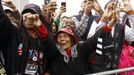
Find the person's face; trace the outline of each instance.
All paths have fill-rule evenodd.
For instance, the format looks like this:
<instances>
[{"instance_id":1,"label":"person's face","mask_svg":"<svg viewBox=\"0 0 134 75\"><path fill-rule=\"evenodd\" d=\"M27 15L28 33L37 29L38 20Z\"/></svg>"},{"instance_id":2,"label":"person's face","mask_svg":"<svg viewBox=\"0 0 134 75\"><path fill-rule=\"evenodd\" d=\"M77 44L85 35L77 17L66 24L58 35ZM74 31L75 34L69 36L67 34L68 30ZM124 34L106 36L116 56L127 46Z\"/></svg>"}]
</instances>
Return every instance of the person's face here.
<instances>
[{"instance_id":1,"label":"person's face","mask_svg":"<svg viewBox=\"0 0 134 75\"><path fill-rule=\"evenodd\" d=\"M64 33L59 33L57 37L57 41L61 48L66 49L71 47L71 43L70 36L68 34Z\"/></svg>"},{"instance_id":2,"label":"person's face","mask_svg":"<svg viewBox=\"0 0 134 75\"><path fill-rule=\"evenodd\" d=\"M91 12L91 11L93 8L93 2L89 0L84 0L83 4L82 5L83 10L84 8L84 12Z\"/></svg>"},{"instance_id":3,"label":"person's face","mask_svg":"<svg viewBox=\"0 0 134 75\"><path fill-rule=\"evenodd\" d=\"M67 18L63 18L61 22L62 25L64 25L66 21Z\"/></svg>"},{"instance_id":4,"label":"person's face","mask_svg":"<svg viewBox=\"0 0 134 75\"><path fill-rule=\"evenodd\" d=\"M70 29L74 31L75 29L75 22L73 20L69 19L67 19L65 25L65 27L69 27Z\"/></svg>"},{"instance_id":5,"label":"person's face","mask_svg":"<svg viewBox=\"0 0 134 75\"><path fill-rule=\"evenodd\" d=\"M33 20L31 17L33 15L30 13L25 13L23 16L23 24L26 29L34 29L35 28Z\"/></svg>"}]
</instances>

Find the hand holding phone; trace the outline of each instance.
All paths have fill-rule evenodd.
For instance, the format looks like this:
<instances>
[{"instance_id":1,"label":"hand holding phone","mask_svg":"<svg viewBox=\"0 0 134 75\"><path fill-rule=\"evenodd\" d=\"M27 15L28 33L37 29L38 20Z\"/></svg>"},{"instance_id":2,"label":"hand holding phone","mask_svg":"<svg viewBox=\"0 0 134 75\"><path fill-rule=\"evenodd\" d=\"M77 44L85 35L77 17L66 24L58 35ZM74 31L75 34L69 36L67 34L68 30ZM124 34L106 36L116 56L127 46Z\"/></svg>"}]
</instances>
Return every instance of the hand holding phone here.
<instances>
[{"instance_id":1,"label":"hand holding phone","mask_svg":"<svg viewBox=\"0 0 134 75\"><path fill-rule=\"evenodd\" d=\"M66 2L61 2L61 7L65 8L63 9L65 13L66 11Z\"/></svg>"},{"instance_id":2,"label":"hand holding phone","mask_svg":"<svg viewBox=\"0 0 134 75\"><path fill-rule=\"evenodd\" d=\"M14 10L16 9L15 3L14 5L13 2L10 0L4 0L2 1L3 3L2 4Z\"/></svg>"}]
</instances>

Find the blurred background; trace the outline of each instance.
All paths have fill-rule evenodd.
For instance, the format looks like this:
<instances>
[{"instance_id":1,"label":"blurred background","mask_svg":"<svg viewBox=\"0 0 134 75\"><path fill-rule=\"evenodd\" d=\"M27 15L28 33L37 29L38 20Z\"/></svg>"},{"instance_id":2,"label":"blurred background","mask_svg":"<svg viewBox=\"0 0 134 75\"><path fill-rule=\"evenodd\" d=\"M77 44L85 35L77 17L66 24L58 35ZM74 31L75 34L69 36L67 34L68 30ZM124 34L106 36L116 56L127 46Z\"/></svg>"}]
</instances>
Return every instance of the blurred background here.
<instances>
[{"instance_id":1,"label":"blurred background","mask_svg":"<svg viewBox=\"0 0 134 75\"><path fill-rule=\"evenodd\" d=\"M61 4L61 2L66 2L66 6L67 10L63 15L65 15L70 16L78 14L78 13L81 8L81 4L83 0L56 0L58 6L56 7L59 8ZM50 0L12 0L16 5L20 12L21 12L22 8L23 10L24 5L30 3L34 3L38 5L42 8L42 5L46 2ZM98 0L98 1L100 4L102 8L103 9L108 0ZM134 10L134 0L130 0L131 5L132 4Z\"/></svg>"}]
</instances>

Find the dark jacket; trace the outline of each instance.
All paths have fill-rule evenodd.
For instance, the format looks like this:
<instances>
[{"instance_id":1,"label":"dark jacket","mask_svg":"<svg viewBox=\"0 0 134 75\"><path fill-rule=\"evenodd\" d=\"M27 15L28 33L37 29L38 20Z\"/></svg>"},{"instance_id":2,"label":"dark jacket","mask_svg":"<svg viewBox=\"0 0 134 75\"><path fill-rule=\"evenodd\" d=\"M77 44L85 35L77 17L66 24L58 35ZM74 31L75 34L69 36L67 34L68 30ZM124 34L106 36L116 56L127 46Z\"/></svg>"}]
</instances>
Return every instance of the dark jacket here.
<instances>
[{"instance_id":1,"label":"dark jacket","mask_svg":"<svg viewBox=\"0 0 134 75\"><path fill-rule=\"evenodd\" d=\"M84 49L84 48L83 44L78 44L77 46L78 56L76 58L70 57L70 59L68 63L67 64L64 60L64 56L62 54L58 53L56 57L55 55L55 58L51 61L50 62L50 74L53 75L73 75L88 74L89 72L87 62L87 56L86 55L87 51L86 50L88 49ZM90 53L89 50L88 52ZM85 43L84 45L86 45Z\"/></svg>"},{"instance_id":2,"label":"dark jacket","mask_svg":"<svg viewBox=\"0 0 134 75\"><path fill-rule=\"evenodd\" d=\"M44 71L38 71L40 74L40 72L44 72L45 70L46 61L46 57L47 57L51 58L51 54L53 56L55 52L54 51L56 47L51 36L48 31L48 35L47 38L43 38L42 40L39 36L38 40L33 41L35 42L30 41L34 39L30 39L30 38L23 27L23 25L21 25L19 29L16 29L12 24L10 21L10 19L5 15L1 6L1 3L0 6L0 35L1 33L0 38L0 50L4 50L3 51L5 62L5 68L7 72L8 75L13 75L17 73L19 73L23 74L25 69L28 57L28 51L31 49L37 50L41 50L44 54L43 55L43 65L42 63L43 67L42 70ZM22 56L19 55L18 50L20 44L22 44L23 45L22 50ZM40 42L40 45L35 47L35 45L38 43L36 42Z\"/></svg>"},{"instance_id":3,"label":"dark jacket","mask_svg":"<svg viewBox=\"0 0 134 75\"><path fill-rule=\"evenodd\" d=\"M89 49L94 50L90 57L89 58L89 68L91 72L92 73L104 71L115 69L117 68L119 61L120 55L122 51L122 46L124 39L124 27L126 27L122 24L117 23L116 27L115 25L114 35L115 36L111 37L111 31L110 31L105 35L101 33L100 32L95 34L96 35L92 37L96 37L96 41L95 39L94 42L92 42L91 46L90 44L91 48ZM102 39L102 42L101 42L97 40ZM102 45L102 48L99 47L99 45ZM105 30L104 26L103 27ZM96 46L93 46L94 45Z\"/></svg>"},{"instance_id":4,"label":"dark jacket","mask_svg":"<svg viewBox=\"0 0 134 75\"><path fill-rule=\"evenodd\" d=\"M71 55L69 62L67 62L69 63L65 62L64 57L65 56L60 53L60 48L58 48L59 50L59 52L51 62L50 60L50 73L53 75L78 75L87 74L92 70L88 68L89 62L88 64L89 60L88 60L91 55L94 51L96 47L96 43L97 45L96 41L98 36L103 36L105 39L106 32L102 29L104 28L100 28L93 37L88 39L85 41L83 42L85 43L79 43L76 45L76 49L78 53L78 56L75 58L74 59ZM73 50L73 47L72 48Z\"/></svg>"},{"instance_id":5,"label":"dark jacket","mask_svg":"<svg viewBox=\"0 0 134 75\"><path fill-rule=\"evenodd\" d=\"M97 16L95 16L90 13L88 21L88 24L85 32L83 36L82 37L78 37L81 39L85 41L86 39L87 41L87 37L91 27L93 21L95 20L97 23L97 19L101 19ZM78 14L80 15L74 16L79 20L77 21L81 21L81 18L83 14Z\"/></svg>"}]
</instances>

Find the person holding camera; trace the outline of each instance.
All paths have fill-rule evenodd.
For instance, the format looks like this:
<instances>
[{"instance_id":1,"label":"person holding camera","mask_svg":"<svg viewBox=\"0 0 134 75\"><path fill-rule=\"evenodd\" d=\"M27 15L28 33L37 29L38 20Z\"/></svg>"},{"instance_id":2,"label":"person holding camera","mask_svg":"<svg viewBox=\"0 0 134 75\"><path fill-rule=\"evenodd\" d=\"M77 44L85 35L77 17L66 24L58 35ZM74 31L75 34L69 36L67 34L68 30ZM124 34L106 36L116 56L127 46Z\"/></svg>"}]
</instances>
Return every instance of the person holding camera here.
<instances>
[{"instance_id":1,"label":"person holding camera","mask_svg":"<svg viewBox=\"0 0 134 75\"><path fill-rule=\"evenodd\" d=\"M91 10L93 9L101 15L103 14L103 12L100 5L99 4L96 0L84 0L82 4L82 12L83 10L82 14L75 16L72 18L75 22L76 26L76 29L74 30L78 37L82 39L84 42L87 38L88 34L89 34L92 27L93 26L97 26L95 27L94 27L95 29L93 30L96 30L96 28L98 26L94 25L91 24L95 21L97 23L96 19L100 17L94 16L93 17Z\"/></svg>"},{"instance_id":2,"label":"person holding camera","mask_svg":"<svg viewBox=\"0 0 134 75\"><path fill-rule=\"evenodd\" d=\"M126 45L126 40L127 42L127 43L134 40L133 37L133 28L131 28L131 29L126 25L120 22L120 17L119 15L122 10L120 9L118 5L119 5L117 1L112 0L110 1L106 4L105 10L101 19L102 22L106 24L106 27L103 29L107 28L111 29L109 30L109 34L105 35L108 37L105 39L102 38L104 37L99 37L98 39L97 48L92 50L95 50L93 54L92 52L92 56L89 59L90 63L89 61L89 67L91 71L91 73L106 71L115 69L119 68L118 65L120 65L120 61L121 55L124 51L124 47L126 47L123 45ZM130 3L126 2L125 1L125 5L123 9L123 10L129 17L130 22L131 20L131 26L133 27L134 11L133 11L131 6ZM132 34L129 34L130 33Z\"/></svg>"},{"instance_id":3,"label":"person holding camera","mask_svg":"<svg viewBox=\"0 0 134 75\"><path fill-rule=\"evenodd\" d=\"M54 22L58 25L58 29L59 29L63 28L63 24L66 22L63 23L63 21L62 23L63 17L61 17L64 12L66 12L66 2L61 2L61 7L60 7L56 17L54 18Z\"/></svg>"},{"instance_id":4,"label":"person holding camera","mask_svg":"<svg viewBox=\"0 0 134 75\"><path fill-rule=\"evenodd\" d=\"M57 8L56 5L57 7L56 1L50 0L49 2L44 4L45 5L41 5L43 6L42 9L42 13L44 17L45 22L46 20L47 27L52 34L52 25L51 25L53 20L54 14L53 14Z\"/></svg>"},{"instance_id":5,"label":"person holding camera","mask_svg":"<svg viewBox=\"0 0 134 75\"><path fill-rule=\"evenodd\" d=\"M134 55L134 48L133 44L134 40L134 27L133 29L134 25L134 9L133 11L132 7L130 3L130 0L124 0L126 1L119 3L123 5L120 5L121 12L123 12L126 14L124 15L123 16L121 21L124 25L125 23L125 41L123 42L122 51L120 55L120 57L118 67L119 69L124 68L130 67L134 66L134 57L133 59ZM128 71L127 73L126 71L127 75L133 75L134 73L133 71ZM121 73L120 74L120 75L124 75L126 73L123 72Z\"/></svg>"},{"instance_id":6,"label":"person holding camera","mask_svg":"<svg viewBox=\"0 0 134 75\"><path fill-rule=\"evenodd\" d=\"M5 67L7 74L8 75L13 75L18 74L25 75L29 74L33 75L37 74L41 75L41 74L45 73L46 58L47 59L51 59L51 53L53 57L55 51L55 43L54 43L50 33L49 32L45 25L43 16L41 15L41 11L40 7L34 4L29 4L25 6L23 11L22 12L22 17L20 23L20 25L17 30L16 27L13 26L10 20L5 13L2 6L1 0L0 1L0 39L0 50L3 50L3 54L5 61Z\"/></svg>"}]
</instances>

